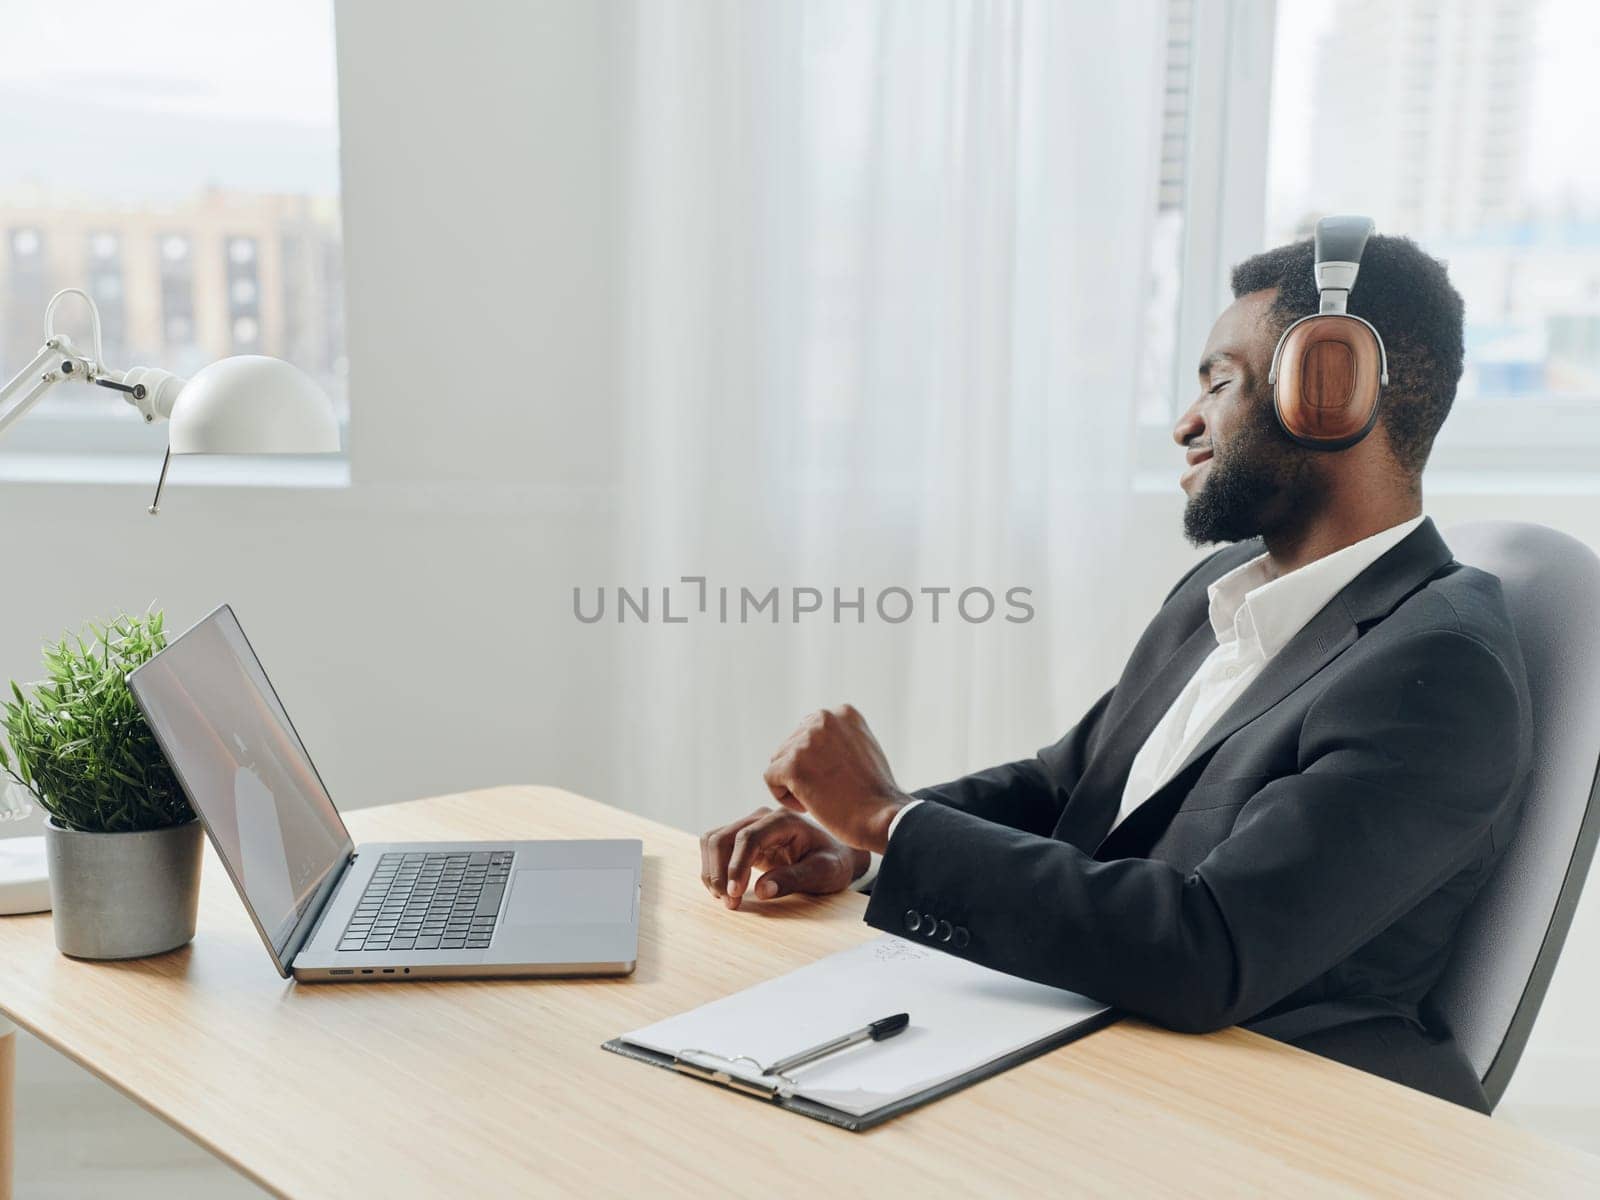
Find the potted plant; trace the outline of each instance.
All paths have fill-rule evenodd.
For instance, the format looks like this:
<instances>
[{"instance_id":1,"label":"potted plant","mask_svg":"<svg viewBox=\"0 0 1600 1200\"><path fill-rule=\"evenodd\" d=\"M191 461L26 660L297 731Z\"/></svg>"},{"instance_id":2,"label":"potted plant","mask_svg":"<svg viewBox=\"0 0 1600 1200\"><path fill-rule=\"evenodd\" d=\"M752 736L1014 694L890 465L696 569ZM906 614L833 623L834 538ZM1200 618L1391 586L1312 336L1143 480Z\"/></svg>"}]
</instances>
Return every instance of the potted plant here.
<instances>
[{"instance_id":1,"label":"potted plant","mask_svg":"<svg viewBox=\"0 0 1600 1200\"><path fill-rule=\"evenodd\" d=\"M165 647L162 613L154 611L138 617L125 616L44 648L47 678L25 690L13 680L11 700L0 701L10 754L0 745L0 766L31 793L49 814L45 834L56 943L63 954L90 959L136 958L173 949L192 940L195 930L202 845L201 828L125 683L126 674Z\"/></svg>"}]
</instances>

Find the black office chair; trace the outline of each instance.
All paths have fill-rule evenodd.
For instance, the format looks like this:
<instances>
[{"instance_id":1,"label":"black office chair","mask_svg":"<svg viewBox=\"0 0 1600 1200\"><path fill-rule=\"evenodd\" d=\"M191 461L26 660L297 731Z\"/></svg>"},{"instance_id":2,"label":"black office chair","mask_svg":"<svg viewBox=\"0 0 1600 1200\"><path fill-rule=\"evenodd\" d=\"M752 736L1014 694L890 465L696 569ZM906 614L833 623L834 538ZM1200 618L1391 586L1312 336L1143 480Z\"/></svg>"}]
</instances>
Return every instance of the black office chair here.
<instances>
[{"instance_id":1,"label":"black office chair","mask_svg":"<svg viewBox=\"0 0 1600 1200\"><path fill-rule=\"evenodd\" d=\"M1574 538L1539 525L1511 522L1480 522L1454 527L1445 537L1458 561L1498 575L1526 662L1533 710L1533 765L1520 826L1498 870L1464 918L1451 961L1429 999L1431 1007L1444 1018L1483 1082L1491 1107L1499 1102L1523 1051L1561 951L1600 833L1600 627L1600 558Z\"/></svg>"}]
</instances>

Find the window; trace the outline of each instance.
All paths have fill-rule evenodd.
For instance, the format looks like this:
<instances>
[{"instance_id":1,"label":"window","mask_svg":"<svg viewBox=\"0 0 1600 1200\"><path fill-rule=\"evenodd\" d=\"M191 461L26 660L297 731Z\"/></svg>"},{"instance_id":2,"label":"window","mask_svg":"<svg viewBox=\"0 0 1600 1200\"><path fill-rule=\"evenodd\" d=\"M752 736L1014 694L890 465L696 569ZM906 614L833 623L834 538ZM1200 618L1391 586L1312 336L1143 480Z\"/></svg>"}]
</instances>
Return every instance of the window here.
<instances>
[{"instance_id":1,"label":"window","mask_svg":"<svg viewBox=\"0 0 1600 1200\"><path fill-rule=\"evenodd\" d=\"M1193 360L1219 307L1228 301L1228 267L1261 248L1309 235L1317 216L1331 212L1370 213L1381 231L1405 233L1445 262L1466 303L1466 367L1455 405L1430 461L1429 486L1473 490L1565 485L1592 475L1600 447L1600 158L1588 150L1600 113L1589 50L1600 38L1600 8L1581 0L1346 0L1168 0L1167 68L1157 243L1153 246L1145 358L1141 366L1140 467L1147 486L1170 487L1170 424L1193 393Z\"/></svg>"},{"instance_id":2,"label":"window","mask_svg":"<svg viewBox=\"0 0 1600 1200\"><path fill-rule=\"evenodd\" d=\"M1445 262L1465 301L1467 363L1453 412L1436 445L1428 479L1462 486L1505 485L1534 474L1591 474L1600 448L1600 157L1591 152L1592 131L1600 121L1600 93L1593 85L1592 47L1600 40L1600 9L1587 0L1547 0L1538 6L1510 0L1278 0L1272 94L1266 244L1308 235L1317 215L1335 211L1369 213L1383 232L1405 233Z\"/></svg>"},{"instance_id":3,"label":"window","mask_svg":"<svg viewBox=\"0 0 1600 1200\"><path fill-rule=\"evenodd\" d=\"M43 339L44 304L60 288L78 286L93 295L101 315L106 358L112 367L159 366L186 376L229 354L258 353L286 358L318 380L347 420L332 0L284 0L261 6L216 5L200 0L89 0L65 7L50 0L15 0L6 7L6 32L12 53L0 106L0 379L8 378L34 357ZM145 427L118 396L103 390L59 384L43 403L7 433L0 454L160 453L163 431ZM57 326L75 334L88 325L75 302L58 311Z\"/></svg>"},{"instance_id":4,"label":"window","mask_svg":"<svg viewBox=\"0 0 1600 1200\"><path fill-rule=\"evenodd\" d=\"M1165 34L1163 88L1155 222L1152 228L1147 306L1144 318L1143 355L1139 368L1139 423L1160 429L1170 425L1174 416L1174 386L1177 382L1178 320L1193 78L1195 0L1168 0Z\"/></svg>"},{"instance_id":5,"label":"window","mask_svg":"<svg viewBox=\"0 0 1600 1200\"><path fill-rule=\"evenodd\" d=\"M1261 248L1264 213L1266 151L1272 58L1273 0L1168 0L1163 51L1164 70L1155 219L1150 253L1139 379L1137 463L1140 488L1175 492L1177 452L1169 435L1176 417L1191 401L1196 389L1195 362L1218 311L1229 301L1228 277L1232 264Z\"/></svg>"}]
</instances>

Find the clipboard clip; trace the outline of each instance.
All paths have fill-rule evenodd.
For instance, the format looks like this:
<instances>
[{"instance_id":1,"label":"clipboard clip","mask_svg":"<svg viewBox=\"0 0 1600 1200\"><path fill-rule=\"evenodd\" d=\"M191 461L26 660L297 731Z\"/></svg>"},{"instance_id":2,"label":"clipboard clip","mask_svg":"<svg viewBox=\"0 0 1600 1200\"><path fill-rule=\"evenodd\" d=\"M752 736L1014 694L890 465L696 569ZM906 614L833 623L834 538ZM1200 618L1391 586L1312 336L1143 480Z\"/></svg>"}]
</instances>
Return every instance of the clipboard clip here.
<instances>
[{"instance_id":1,"label":"clipboard clip","mask_svg":"<svg viewBox=\"0 0 1600 1200\"><path fill-rule=\"evenodd\" d=\"M747 1056L726 1057L704 1050L686 1048L673 1055L672 1064L673 1069L687 1075L765 1099L775 1100L791 1096L798 1085L785 1075L767 1074L761 1063ZM748 1063L761 1078L752 1079L731 1069L738 1063Z\"/></svg>"}]
</instances>

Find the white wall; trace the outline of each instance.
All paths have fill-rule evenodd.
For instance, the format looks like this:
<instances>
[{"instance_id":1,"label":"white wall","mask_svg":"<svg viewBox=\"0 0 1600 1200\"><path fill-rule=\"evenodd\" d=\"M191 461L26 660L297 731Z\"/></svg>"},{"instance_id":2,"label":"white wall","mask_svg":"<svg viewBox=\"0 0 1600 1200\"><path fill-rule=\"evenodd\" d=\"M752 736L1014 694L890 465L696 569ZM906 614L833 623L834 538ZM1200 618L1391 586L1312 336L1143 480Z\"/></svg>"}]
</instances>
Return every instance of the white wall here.
<instances>
[{"instance_id":1,"label":"white wall","mask_svg":"<svg viewBox=\"0 0 1600 1200\"><path fill-rule=\"evenodd\" d=\"M179 629L222 600L233 602L341 806L354 807L506 781L547 781L690 826L707 803L731 812L754 803L768 744L729 745L726 797L683 796L667 778L649 795L618 795L616 763L630 748L613 699L629 679L613 626L580 626L571 615L571 586L621 582L611 550L612 421L619 385L612 345L618 325L615 138L623 84L615 50L618 8L584 1L395 7L375 0L341 0L338 9L353 422L351 488L307 490L184 486L181 461L160 519L144 515L145 487L0 483L0 526L5 532L0 611L0 680L35 676L40 641L85 618L161 602ZM1584 904L1512 1102L1557 1098L1599 1102L1600 1034L1585 1004L1600 988L1600 884ZM1128 612L1121 627L1096 634L1129 645L1171 581L1194 556L1178 534L1179 495L1141 496L1138 540L1126 548ZM1433 496L1429 508L1442 524L1485 516L1545 521L1600 547L1600 504L1595 496ZM682 680L684 700L713 719L762 681L738 677ZM941 748L916 743L891 748L906 784L926 783ZM1047 646L1049 626L1073 621L1039 596L1039 620L1014 632ZM845 668L836 697L870 701L875 681ZM1058 733L1044 721L1017 732L1016 753L1028 752Z\"/></svg>"}]
</instances>

